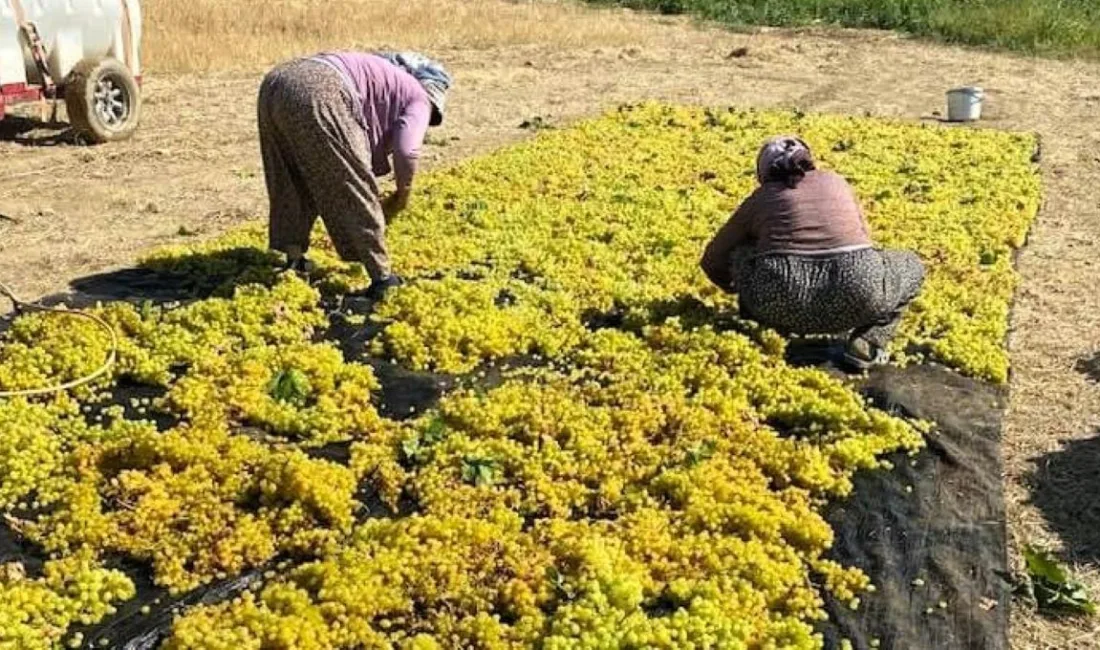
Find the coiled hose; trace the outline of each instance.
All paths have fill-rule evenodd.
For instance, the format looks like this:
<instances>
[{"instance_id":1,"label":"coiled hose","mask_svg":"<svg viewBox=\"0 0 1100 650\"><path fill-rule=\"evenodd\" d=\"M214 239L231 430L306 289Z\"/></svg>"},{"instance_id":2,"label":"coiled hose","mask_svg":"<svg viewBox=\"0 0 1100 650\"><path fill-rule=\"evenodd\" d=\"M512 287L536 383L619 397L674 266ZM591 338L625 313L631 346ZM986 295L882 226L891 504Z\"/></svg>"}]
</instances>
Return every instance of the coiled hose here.
<instances>
[{"instance_id":1,"label":"coiled hose","mask_svg":"<svg viewBox=\"0 0 1100 650\"><path fill-rule=\"evenodd\" d=\"M25 397L37 396L66 391L89 383L107 373L115 363L117 358L118 340L115 330L103 319L93 314L81 311L49 307L36 303L20 300L8 286L0 281L0 294L8 298L17 312L28 311L63 314L88 319L95 323L109 334L111 343L109 352L103 363L92 373L65 383L30 389L6 391L0 391L0 398Z\"/></svg>"}]
</instances>

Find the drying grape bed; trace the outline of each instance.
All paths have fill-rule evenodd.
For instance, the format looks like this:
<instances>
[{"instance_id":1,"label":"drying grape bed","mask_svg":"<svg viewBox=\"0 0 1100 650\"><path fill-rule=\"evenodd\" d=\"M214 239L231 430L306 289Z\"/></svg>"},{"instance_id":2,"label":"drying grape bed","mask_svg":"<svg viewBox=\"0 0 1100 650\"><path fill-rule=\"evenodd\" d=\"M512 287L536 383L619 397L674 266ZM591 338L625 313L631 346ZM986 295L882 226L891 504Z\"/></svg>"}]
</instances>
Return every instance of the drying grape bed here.
<instances>
[{"instance_id":1,"label":"drying grape bed","mask_svg":"<svg viewBox=\"0 0 1100 650\"><path fill-rule=\"evenodd\" d=\"M164 647L183 648L819 648L826 600L856 609L875 587L864 571L826 557L835 535L822 513L850 495L856 474L917 453L932 423L877 409L844 377L788 363L787 340L738 318L733 301L708 285L696 266L703 244L753 186L753 159L759 143L772 133L800 132L826 166L848 176L863 201L878 243L917 250L931 269L926 291L909 312L892 353L897 366L936 362L977 380L1003 384L1009 368L1003 344L1016 277L1012 262L1040 205L1034 136L857 118L646 105L630 107L424 178L413 210L393 223L389 236L397 267L409 280L338 345L327 313L334 297L363 284L362 273L339 263L318 236L311 281L278 274L259 227L198 246L157 251L141 263L190 296L178 302L119 300L95 308L120 334L119 363L104 381L46 400L0 399L0 501L7 531L40 560L31 567L8 563L0 575L0 648L37 649L84 642L78 629L110 617L136 594L129 566L142 566L168 599L262 569L259 580L234 597L181 610ZM53 315L30 315L12 322L0 347L0 391L70 379L94 369L109 349L107 337L90 323ZM441 400L397 414L378 377L381 365L445 378Z\"/></svg>"}]
</instances>

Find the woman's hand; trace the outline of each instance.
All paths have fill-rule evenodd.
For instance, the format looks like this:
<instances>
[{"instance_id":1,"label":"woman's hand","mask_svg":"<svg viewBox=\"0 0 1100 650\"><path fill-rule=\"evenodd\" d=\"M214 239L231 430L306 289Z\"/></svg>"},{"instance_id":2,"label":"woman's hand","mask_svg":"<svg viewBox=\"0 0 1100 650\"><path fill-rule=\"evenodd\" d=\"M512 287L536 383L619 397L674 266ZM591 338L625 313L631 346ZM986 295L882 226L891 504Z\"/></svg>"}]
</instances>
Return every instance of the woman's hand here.
<instances>
[{"instance_id":1,"label":"woman's hand","mask_svg":"<svg viewBox=\"0 0 1100 650\"><path fill-rule=\"evenodd\" d=\"M738 293L734 286L735 280L731 266L731 257L738 248L753 245L753 237L749 229L751 217L745 201L707 245L700 261L700 267L711 282L727 293Z\"/></svg>"}]
</instances>

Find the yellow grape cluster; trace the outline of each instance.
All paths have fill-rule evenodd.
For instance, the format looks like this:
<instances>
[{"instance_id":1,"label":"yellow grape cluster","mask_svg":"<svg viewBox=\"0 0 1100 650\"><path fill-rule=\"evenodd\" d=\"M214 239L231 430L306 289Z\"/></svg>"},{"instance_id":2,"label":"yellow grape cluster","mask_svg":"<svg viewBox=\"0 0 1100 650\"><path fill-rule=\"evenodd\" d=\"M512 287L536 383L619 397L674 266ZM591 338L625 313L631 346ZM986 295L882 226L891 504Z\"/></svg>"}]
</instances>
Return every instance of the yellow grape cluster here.
<instances>
[{"instance_id":1,"label":"yellow grape cluster","mask_svg":"<svg viewBox=\"0 0 1100 650\"><path fill-rule=\"evenodd\" d=\"M106 361L110 352L111 340L109 334L100 326L89 320L60 314L41 314L22 317L16 320L5 334L4 344L0 349L0 390L13 391L36 389L72 380L92 374ZM92 390L82 386L76 393L84 398L92 395Z\"/></svg>"},{"instance_id":2,"label":"yellow grape cluster","mask_svg":"<svg viewBox=\"0 0 1100 650\"><path fill-rule=\"evenodd\" d=\"M159 274L178 288L190 289L197 297L215 296L232 297L240 287L251 285L271 286L285 280L278 271L284 261L279 254L267 250L267 230L262 224L251 224L223 235L212 241L201 242L193 245L174 245L153 250L139 260L143 269ZM310 259L315 262L317 267L310 277L310 283L325 293L345 293L352 289L363 288L368 280L363 267L343 265L328 244L310 252Z\"/></svg>"},{"instance_id":3,"label":"yellow grape cluster","mask_svg":"<svg viewBox=\"0 0 1100 650\"><path fill-rule=\"evenodd\" d=\"M755 186L754 162L759 143L774 133L799 132L814 150L820 165L843 174L856 188L879 246L915 250L930 270L925 289L908 312L893 347L896 361L935 360L980 378L1004 382L1009 364L1003 347L1009 307L1018 280L1012 261L1037 213L1041 196L1034 134L936 127L897 121L825 115L643 104L629 107L424 178L414 205L388 232L398 269L415 281L378 310L373 319L387 327L373 348L413 367L458 371L518 353L561 354L577 340L578 329L595 315L613 312L644 323L690 300L722 313L734 305L705 279L696 266L704 244ZM158 252L147 262L156 268L183 269L209 284L258 276L249 265L265 241L262 229L253 226L212 244ZM326 237L319 230L314 245L321 288L340 291L364 286L362 268L339 264Z\"/></svg>"},{"instance_id":4,"label":"yellow grape cluster","mask_svg":"<svg viewBox=\"0 0 1100 650\"><path fill-rule=\"evenodd\" d=\"M258 595L191 612L177 622L170 648L344 648L375 647L600 648L821 647L812 625L824 615L814 576L838 597L850 600L871 588L865 575L824 558L833 536L820 511L828 499L849 493L854 471L877 467L879 454L921 446L919 430L868 407L856 394L818 370L792 368L744 335L705 328L686 329L675 322L646 328L639 335L610 329L596 333L553 368L517 372L492 391L464 390L447 395L438 409L383 438L353 446L352 469L375 485L396 482L398 490L417 504L419 514L411 518L371 522L358 528L351 543L271 583Z\"/></svg>"},{"instance_id":5,"label":"yellow grape cluster","mask_svg":"<svg viewBox=\"0 0 1100 650\"><path fill-rule=\"evenodd\" d=\"M169 390L163 404L169 411L183 414L193 422L213 425L234 422L256 427L268 434L316 444L344 440L375 431L382 423L370 399L380 387L370 366L346 363L340 350L330 344L294 343L282 345L259 345L199 359ZM271 382L280 372L300 372L306 381L300 400L282 400L272 393Z\"/></svg>"},{"instance_id":6,"label":"yellow grape cluster","mask_svg":"<svg viewBox=\"0 0 1100 650\"><path fill-rule=\"evenodd\" d=\"M17 513L19 531L55 555L121 553L152 563L157 583L180 591L258 565L280 552L313 555L349 531L355 509L356 476L342 466L306 457L293 443L315 445L351 437L367 437L383 424L370 401L379 384L368 366L346 363L334 345L311 342L315 329L326 322L316 290L295 277L272 277L270 286L242 285L229 298L211 298L169 307L115 303L95 308L119 333L119 363L108 376L90 388L36 403L21 399L0 402L3 459L0 463L0 507ZM0 376L11 377L10 388L73 378L86 371L87 348L53 344L66 339L67 319L37 314L17 318L0 349ZM113 390L122 378L167 388L164 398L131 400L141 413L159 412L183 420L178 427L159 433L152 421L126 419L122 405L110 405ZM272 394L272 380L288 369L306 378L301 400L285 401ZM78 336L76 340L105 353L107 343Z\"/></svg>"},{"instance_id":7,"label":"yellow grape cluster","mask_svg":"<svg viewBox=\"0 0 1100 650\"><path fill-rule=\"evenodd\" d=\"M919 449L924 424L888 417L826 373L786 365L782 337L736 318L735 304L707 283L695 267L703 244L754 185L751 162L761 139L794 130L806 137L824 164L849 176L864 202L879 243L920 251L932 270L927 289L908 314L895 349L897 359L933 358L980 377L1003 381L1008 367L1001 345L1014 281L1010 253L1022 243L1039 198L1030 136L931 128L872 120L643 105L631 107L423 179L416 205L389 229L397 267L411 282L391 293L370 318L379 332L369 351L411 368L465 373L520 357L539 367L505 371L498 387L457 389L421 417L402 423L382 417L372 403L381 386L368 366L346 361L338 348L316 339L327 320L321 298L365 285L363 270L339 262L320 232L311 256L319 264L309 283L278 273L260 227L250 227L208 244L157 251L141 262L198 297L182 305L111 303L95 308L120 335L119 363L108 376L88 387L48 399L0 401L0 508L18 531L84 579L81 587L21 576L2 583L18 604L11 629L47 649L57 643L70 623L95 621L129 593L121 577L101 569L104 556L120 554L151 564L156 582L178 592L242 572L285 553L306 561L234 601L195 608L176 621L169 649L453 648L821 648L812 625L824 616L822 591L852 602L873 587L862 572L827 559L833 534L821 513L828 502L850 493L855 471L878 468L883 454ZM107 353L108 340L92 323L60 316L20 317L0 341L0 389L27 388L85 375ZM136 400L136 416L116 403L122 379L162 388L163 397ZM392 517L355 524L364 487L393 509ZM305 449L332 442L351 442L349 466L306 455ZM167 425L136 418L147 414L167 416Z\"/></svg>"},{"instance_id":8,"label":"yellow grape cluster","mask_svg":"<svg viewBox=\"0 0 1100 650\"><path fill-rule=\"evenodd\" d=\"M236 574L271 559L277 552L317 553L349 530L357 505L352 496L357 486L351 471L336 464L309 458L298 450L276 450L223 428L195 425L158 433L150 425L104 443L81 446L70 457L75 476L61 488L55 504L25 528L28 537L50 552L60 554L88 551L121 553L152 563L156 583L177 591Z\"/></svg>"},{"instance_id":9,"label":"yellow grape cluster","mask_svg":"<svg viewBox=\"0 0 1100 650\"><path fill-rule=\"evenodd\" d=\"M52 650L59 647L67 628L74 624L90 625L98 622L115 611L114 604L132 598L136 592L131 581L121 572L104 568L86 555L75 555L64 559L45 562L41 578L31 578L26 575L21 564L0 565L0 650Z\"/></svg>"},{"instance_id":10,"label":"yellow grape cluster","mask_svg":"<svg viewBox=\"0 0 1100 650\"><path fill-rule=\"evenodd\" d=\"M37 489L41 489L59 469L62 462L66 435L55 426L59 419L47 407L28 403L24 400L15 400L8 402L0 402L0 507L10 508Z\"/></svg>"},{"instance_id":11,"label":"yellow grape cluster","mask_svg":"<svg viewBox=\"0 0 1100 650\"><path fill-rule=\"evenodd\" d=\"M418 284L398 293L381 305L374 315L374 319L389 321L383 337L374 342L372 352L378 356L397 359L414 368L423 369L431 368L454 373L470 372L481 362L528 354L555 356L579 342L585 333L568 295L539 289L519 280L488 277L450 277L437 282Z\"/></svg>"},{"instance_id":12,"label":"yellow grape cluster","mask_svg":"<svg viewBox=\"0 0 1100 650\"><path fill-rule=\"evenodd\" d=\"M174 308L116 302L90 310L111 325L118 337L118 360L109 375L90 388L81 386L74 394L85 399L95 397L95 386L103 386L122 376L147 384L167 386L173 378L173 369L187 367L205 355L217 355L237 347L288 344L308 339L314 329L326 323L317 291L294 277L283 277L272 286L250 285L239 286L231 298L213 298ZM0 391L38 388L84 377L97 369L110 352L110 336L95 322L47 313L33 313L17 319L5 336L0 351Z\"/></svg>"},{"instance_id":13,"label":"yellow grape cluster","mask_svg":"<svg viewBox=\"0 0 1100 650\"><path fill-rule=\"evenodd\" d=\"M398 269L419 280L376 316L389 326L378 345L400 360L421 367L456 368L514 352L492 342L523 330L522 345L554 354L561 349L557 341L541 345L543 335L526 332L533 313L544 312L543 321L568 332L588 313L617 309L627 313L658 314L665 303L689 298L720 306L728 304L697 270L703 245L754 186L754 159L759 144L771 134L797 132L809 142L823 167L836 170L850 180L862 201L878 245L918 251L930 271L927 287L908 314L894 347L897 358L928 357L982 378L1004 382L1009 365L1002 345L1007 329L1007 312L1017 281L1012 252L1022 245L1040 204L1040 184L1032 135L933 127L900 122L831 116L643 105L621 111L457 167L424 182L412 214L394 223L390 235ZM489 303L489 287L509 289L511 299ZM441 337L439 323L471 324ZM476 276L477 289L462 288L461 276ZM528 285L526 292L510 289L517 282Z\"/></svg>"},{"instance_id":14,"label":"yellow grape cluster","mask_svg":"<svg viewBox=\"0 0 1100 650\"><path fill-rule=\"evenodd\" d=\"M47 404L29 402L23 398L0 402L0 509L33 510L55 500L71 474L70 453L83 446L124 436L143 427L143 423L117 419L105 424L90 424L76 401L63 398Z\"/></svg>"}]
</instances>

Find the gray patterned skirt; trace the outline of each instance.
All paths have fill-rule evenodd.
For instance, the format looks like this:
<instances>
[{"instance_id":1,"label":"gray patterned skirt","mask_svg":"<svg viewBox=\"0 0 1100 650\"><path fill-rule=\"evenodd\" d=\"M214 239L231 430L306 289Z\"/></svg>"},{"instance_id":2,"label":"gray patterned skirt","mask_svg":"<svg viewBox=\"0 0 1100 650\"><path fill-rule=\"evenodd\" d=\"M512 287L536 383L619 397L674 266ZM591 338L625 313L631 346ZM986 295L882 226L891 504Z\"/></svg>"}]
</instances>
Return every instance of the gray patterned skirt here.
<instances>
[{"instance_id":1,"label":"gray patterned skirt","mask_svg":"<svg viewBox=\"0 0 1100 650\"><path fill-rule=\"evenodd\" d=\"M906 306L916 298L923 284L925 267L915 253L871 248L826 255L771 254L757 255L750 247L736 251L732 259L734 281L743 316L786 334L832 334L851 333L852 338L861 337L879 347L884 347L892 337Z\"/></svg>"}]
</instances>

